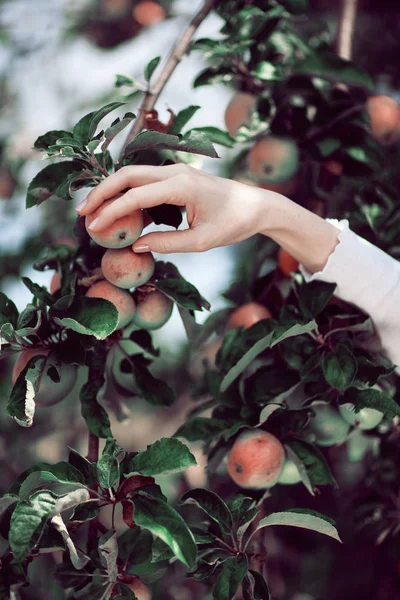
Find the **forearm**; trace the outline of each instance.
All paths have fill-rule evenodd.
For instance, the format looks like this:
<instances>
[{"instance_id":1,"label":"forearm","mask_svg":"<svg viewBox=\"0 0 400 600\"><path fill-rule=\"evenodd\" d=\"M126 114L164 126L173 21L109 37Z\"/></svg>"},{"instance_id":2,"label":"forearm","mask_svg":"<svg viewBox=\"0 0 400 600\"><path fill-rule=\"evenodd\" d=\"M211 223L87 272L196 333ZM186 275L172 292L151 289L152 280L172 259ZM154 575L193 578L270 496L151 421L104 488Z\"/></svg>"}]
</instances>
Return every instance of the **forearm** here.
<instances>
[{"instance_id":1,"label":"forearm","mask_svg":"<svg viewBox=\"0 0 400 600\"><path fill-rule=\"evenodd\" d=\"M269 237L288 252L312 274L323 269L338 243L339 229L317 215L298 205L287 198L275 193L270 205L267 217L267 224L260 218L261 228L260 233Z\"/></svg>"}]
</instances>

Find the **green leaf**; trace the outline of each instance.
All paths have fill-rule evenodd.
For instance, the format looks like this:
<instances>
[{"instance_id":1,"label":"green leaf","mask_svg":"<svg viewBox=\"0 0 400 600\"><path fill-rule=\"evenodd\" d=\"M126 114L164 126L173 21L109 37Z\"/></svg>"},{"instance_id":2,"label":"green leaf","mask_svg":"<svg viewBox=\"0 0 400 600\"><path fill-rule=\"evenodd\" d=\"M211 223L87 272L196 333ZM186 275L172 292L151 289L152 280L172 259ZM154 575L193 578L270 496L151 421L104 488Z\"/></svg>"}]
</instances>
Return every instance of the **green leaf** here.
<instances>
[{"instance_id":1,"label":"green leaf","mask_svg":"<svg viewBox=\"0 0 400 600\"><path fill-rule=\"evenodd\" d=\"M200 508L214 521L218 524L224 533L230 533L233 525L232 516L227 504L215 493L209 490L197 488L187 491L181 498L181 503L187 503L194 504Z\"/></svg>"},{"instance_id":2,"label":"green leaf","mask_svg":"<svg viewBox=\"0 0 400 600\"><path fill-rule=\"evenodd\" d=\"M19 494L22 500L35 488L46 484L47 488L51 482L59 484L70 484L75 486L80 485L85 486L85 481L83 475L72 465L66 462L62 461L53 465L44 463L34 466L21 485L19 489Z\"/></svg>"},{"instance_id":3,"label":"green leaf","mask_svg":"<svg viewBox=\"0 0 400 600\"><path fill-rule=\"evenodd\" d=\"M191 442L198 441L210 441L225 430L228 426L226 420L202 417L196 417L187 420L177 431L174 435L174 437L181 437Z\"/></svg>"},{"instance_id":4,"label":"green leaf","mask_svg":"<svg viewBox=\"0 0 400 600\"><path fill-rule=\"evenodd\" d=\"M47 151L50 146L54 146L57 140L61 138L71 136L70 132L62 130L52 130L43 135L39 136L36 140L33 147L37 150L42 151Z\"/></svg>"},{"instance_id":5,"label":"green leaf","mask_svg":"<svg viewBox=\"0 0 400 600\"><path fill-rule=\"evenodd\" d=\"M262 528L271 525L284 525L302 528L317 532L328 536L340 542L341 540L337 531L333 520L317 512L303 509L291 509L281 512L273 513L261 519L252 535Z\"/></svg>"},{"instance_id":6,"label":"green leaf","mask_svg":"<svg viewBox=\"0 0 400 600\"><path fill-rule=\"evenodd\" d=\"M303 483L311 494L315 496L314 486L325 485L331 485L338 487L324 456L315 446L306 442L298 440L292 440L285 443L289 458L293 461L299 470Z\"/></svg>"},{"instance_id":7,"label":"green leaf","mask_svg":"<svg viewBox=\"0 0 400 600\"><path fill-rule=\"evenodd\" d=\"M326 306L333 294L336 288L336 284L316 280L304 284L297 288L297 292L300 308L306 317L312 319L316 317Z\"/></svg>"},{"instance_id":8,"label":"green leaf","mask_svg":"<svg viewBox=\"0 0 400 600\"><path fill-rule=\"evenodd\" d=\"M74 509L69 519L69 522L82 523L88 522L98 516L100 510L97 500L94 502L89 502L77 505Z\"/></svg>"},{"instance_id":9,"label":"green leaf","mask_svg":"<svg viewBox=\"0 0 400 600\"><path fill-rule=\"evenodd\" d=\"M112 102L96 111L94 111L86 115L78 121L73 130L73 137L86 144L94 137L97 127L102 119L111 112L125 104L124 102Z\"/></svg>"},{"instance_id":10,"label":"green leaf","mask_svg":"<svg viewBox=\"0 0 400 600\"><path fill-rule=\"evenodd\" d=\"M183 279L176 279L170 278L168 279L159 279L155 281L157 288L174 301L181 306L190 310L203 310L203 308L209 309L210 307L209 303L203 298L195 287L190 283Z\"/></svg>"},{"instance_id":11,"label":"green leaf","mask_svg":"<svg viewBox=\"0 0 400 600\"><path fill-rule=\"evenodd\" d=\"M327 382L334 388L342 391L350 386L353 382L356 376L358 366L356 359L350 349L344 344L336 344L333 350L324 355L322 362L322 371Z\"/></svg>"},{"instance_id":12,"label":"green leaf","mask_svg":"<svg viewBox=\"0 0 400 600\"><path fill-rule=\"evenodd\" d=\"M194 81L193 86L195 89L201 86L208 85L212 85L222 83L230 83L235 76L231 68L222 66L218 68L213 67L207 68L198 75Z\"/></svg>"},{"instance_id":13,"label":"green leaf","mask_svg":"<svg viewBox=\"0 0 400 600\"><path fill-rule=\"evenodd\" d=\"M80 393L81 409L81 413L87 424L91 432L98 437L103 438L111 438L112 436L110 425L110 421L107 413L103 407L97 402L97 395L104 383L104 378L105 358L99 356L99 364L94 366L92 364L89 369L88 379L87 383L83 386Z\"/></svg>"},{"instance_id":14,"label":"green leaf","mask_svg":"<svg viewBox=\"0 0 400 600\"><path fill-rule=\"evenodd\" d=\"M20 499L18 495L12 494L6 494L0 498L0 517L2 517L5 512L14 504L16 504Z\"/></svg>"},{"instance_id":15,"label":"green leaf","mask_svg":"<svg viewBox=\"0 0 400 600\"><path fill-rule=\"evenodd\" d=\"M99 340L105 340L117 327L119 318L118 311L114 304L106 300L98 298L88 298L84 297L74 302L73 306L69 308L67 317L54 317L54 321L60 326L65 327L83 335L92 335Z\"/></svg>"},{"instance_id":16,"label":"green leaf","mask_svg":"<svg viewBox=\"0 0 400 600\"><path fill-rule=\"evenodd\" d=\"M37 284L32 282L29 278L25 277L21 277L22 281L29 290L34 296L36 298L48 306L52 306L55 301L54 297L48 292L46 288Z\"/></svg>"},{"instance_id":17,"label":"green leaf","mask_svg":"<svg viewBox=\"0 0 400 600\"><path fill-rule=\"evenodd\" d=\"M221 383L221 392L225 392L234 381L238 378L260 353L269 348L273 347L282 341L289 338L307 333L316 329L316 325L315 321L311 321L305 324L286 325L280 326L257 341L250 349L246 351L234 366L228 370Z\"/></svg>"},{"instance_id":18,"label":"green leaf","mask_svg":"<svg viewBox=\"0 0 400 600\"><path fill-rule=\"evenodd\" d=\"M190 452L186 445L174 438L162 438L147 447L146 451L140 452L132 459L129 465L129 475L136 472L151 476L162 474L169 474L183 470L197 463L194 457Z\"/></svg>"},{"instance_id":19,"label":"green leaf","mask_svg":"<svg viewBox=\"0 0 400 600\"><path fill-rule=\"evenodd\" d=\"M373 408L383 413L387 418L392 419L396 416L400 416L400 408L395 399L386 392L371 388L363 389L353 387L346 390L341 401L343 403L350 402L355 405L355 411L358 412L363 408Z\"/></svg>"},{"instance_id":20,"label":"green leaf","mask_svg":"<svg viewBox=\"0 0 400 600\"><path fill-rule=\"evenodd\" d=\"M101 150L103 154L106 152L109 146L116 136L126 128L132 121L136 116L132 113L127 113L123 119L119 120L115 123L105 130L104 137L104 142L102 143Z\"/></svg>"},{"instance_id":21,"label":"green leaf","mask_svg":"<svg viewBox=\"0 0 400 600\"><path fill-rule=\"evenodd\" d=\"M89 461L75 450L69 447L69 451L68 463L72 465L81 475L85 484L89 486L93 484L95 480L94 476L95 468L94 464Z\"/></svg>"},{"instance_id":22,"label":"green leaf","mask_svg":"<svg viewBox=\"0 0 400 600\"><path fill-rule=\"evenodd\" d=\"M366 72L352 63L343 59L331 52L326 52L320 51L308 55L305 59L298 62L292 67L293 73L311 75L326 79L332 82L338 82L352 86L364 88L372 92L375 86L373 81Z\"/></svg>"},{"instance_id":23,"label":"green leaf","mask_svg":"<svg viewBox=\"0 0 400 600\"><path fill-rule=\"evenodd\" d=\"M211 143L205 135L199 132L192 132L185 136L180 136L161 133L150 130L146 130L139 133L128 145L125 150L124 158L128 158L132 154L144 149L183 151L214 157L218 156Z\"/></svg>"},{"instance_id":24,"label":"green leaf","mask_svg":"<svg viewBox=\"0 0 400 600\"><path fill-rule=\"evenodd\" d=\"M200 108L201 107L196 105L192 105L180 111L175 117L173 125L169 129L169 133L175 135L180 133L185 126Z\"/></svg>"},{"instance_id":25,"label":"green leaf","mask_svg":"<svg viewBox=\"0 0 400 600\"><path fill-rule=\"evenodd\" d=\"M37 332L42 322L42 313L40 309L32 304L28 304L26 308L22 311L18 318L17 324L17 328L16 333L20 336L25 336L32 335ZM1 320L1 313L0 318Z\"/></svg>"},{"instance_id":26,"label":"green leaf","mask_svg":"<svg viewBox=\"0 0 400 600\"><path fill-rule=\"evenodd\" d=\"M28 208L39 205L47 200L65 199L65 193L62 186L67 178L73 174L78 174L83 170L83 166L79 163L75 161L70 161L66 162L56 163L47 166L36 175L28 186L26 201L26 208Z\"/></svg>"},{"instance_id":27,"label":"green leaf","mask_svg":"<svg viewBox=\"0 0 400 600\"><path fill-rule=\"evenodd\" d=\"M10 323L14 328L18 327L18 317L19 315L18 310L12 300L9 299L4 293L0 292L0 327L6 324Z\"/></svg>"},{"instance_id":28,"label":"green leaf","mask_svg":"<svg viewBox=\"0 0 400 600\"><path fill-rule=\"evenodd\" d=\"M262 575L258 572L250 569L242 585L243 589L243 600L270 600L270 594L269 589L267 583Z\"/></svg>"},{"instance_id":29,"label":"green leaf","mask_svg":"<svg viewBox=\"0 0 400 600\"><path fill-rule=\"evenodd\" d=\"M118 573L117 563L118 553L117 534L115 530L111 530L99 538L98 545L98 549L101 563L106 570L109 582L116 582Z\"/></svg>"},{"instance_id":30,"label":"green leaf","mask_svg":"<svg viewBox=\"0 0 400 600\"><path fill-rule=\"evenodd\" d=\"M268 81L266 82L275 81L279 81L282 76L281 70L279 68L268 61L260 61L256 66L256 68L250 73L255 77L263 81Z\"/></svg>"},{"instance_id":31,"label":"green leaf","mask_svg":"<svg viewBox=\"0 0 400 600\"><path fill-rule=\"evenodd\" d=\"M96 471L97 475L97 479L101 487L109 489L113 487L119 480L120 476L120 461L122 460L125 453L121 447L117 445L115 439L107 439L101 457L97 463ZM117 459L119 455L121 459Z\"/></svg>"},{"instance_id":32,"label":"green leaf","mask_svg":"<svg viewBox=\"0 0 400 600\"><path fill-rule=\"evenodd\" d=\"M115 82L115 86L117 87L121 87L125 85L134 87L135 83L133 79L124 75L120 74L118 74L114 77L116 77Z\"/></svg>"},{"instance_id":33,"label":"green leaf","mask_svg":"<svg viewBox=\"0 0 400 600\"><path fill-rule=\"evenodd\" d=\"M47 356L42 356L38 355L31 358L26 366L19 375L10 395L6 410L7 415L15 419L20 426L29 427L33 424L33 419L35 411L35 404L34 399L38 391L40 385L40 381L47 361Z\"/></svg>"},{"instance_id":34,"label":"green leaf","mask_svg":"<svg viewBox=\"0 0 400 600\"><path fill-rule=\"evenodd\" d=\"M130 566L140 564L145 562L152 556L153 538L150 532L137 526L136 528L127 530L118 537L119 558L122 560L128 560ZM156 538L155 542L160 538Z\"/></svg>"},{"instance_id":35,"label":"green leaf","mask_svg":"<svg viewBox=\"0 0 400 600\"><path fill-rule=\"evenodd\" d=\"M171 406L175 400L175 394L165 381L154 377L147 367L147 360L141 355L137 354L132 357L130 361L126 360L129 364L130 368L134 375L136 384L146 401L155 406Z\"/></svg>"},{"instance_id":36,"label":"green leaf","mask_svg":"<svg viewBox=\"0 0 400 600\"><path fill-rule=\"evenodd\" d=\"M248 564L247 555L241 552L235 556L224 561L222 570L218 576L215 584L213 588L213 596L214 600L230 600L234 599L241 583L246 575L248 570Z\"/></svg>"},{"instance_id":37,"label":"green leaf","mask_svg":"<svg viewBox=\"0 0 400 600\"><path fill-rule=\"evenodd\" d=\"M32 539L35 533L49 516L51 515L57 502L57 496L46 490L41 490L32 495L29 502L23 501L19 502L12 513L10 524L10 530L8 539L13 555L14 561L19 563L24 561L31 547Z\"/></svg>"},{"instance_id":38,"label":"green leaf","mask_svg":"<svg viewBox=\"0 0 400 600\"><path fill-rule=\"evenodd\" d=\"M158 66L161 60L161 56L157 56L149 61L149 62L146 66L144 72L144 76L146 81L149 82L154 72Z\"/></svg>"},{"instance_id":39,"label":"green leaf","mask_svg":"<svg viewBox=\"0 0 400 600\"><path fill-rule=\"evenodd\" d=\"M194 538L191 532L182 517L168 503L161 499L142 492L134 495L133 501L135 506L135 523L143 528L148 529L151 533L164 541L171 549L176 557L188 567L192 568L196 562L197 550Z\"/></svg>"},{"instance_id":40,"label":"green leaf","mask_svg":"<svg viewBox=\"0 0 400 600\"><path fill-rule=\"evenodd\" d=\"M227 132L213 126L206 126L204 127L197 127L191 130L191 132L199 132L205 134L210 141L221 145L230 148L234 147L235 141Z\"/></svg>"}]
</instances>

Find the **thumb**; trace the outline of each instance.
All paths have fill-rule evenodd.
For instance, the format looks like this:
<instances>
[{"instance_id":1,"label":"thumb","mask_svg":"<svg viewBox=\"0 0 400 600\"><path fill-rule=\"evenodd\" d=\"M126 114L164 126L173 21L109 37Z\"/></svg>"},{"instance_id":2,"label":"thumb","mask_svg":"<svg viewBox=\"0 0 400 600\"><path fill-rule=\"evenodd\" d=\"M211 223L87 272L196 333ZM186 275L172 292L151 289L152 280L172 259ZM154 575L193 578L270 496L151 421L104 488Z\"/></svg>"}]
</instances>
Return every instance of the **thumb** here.
<instances>
[{"instance_id":1,"label":"thumb","mask_svg":"<svg viewBox=\"0 0 400 600\"><path fill-rule=\"evenodd\" d=\"M150 251L164 254L184 252L200 252L205 249L201 243L202 237L198 231L194 229L186 229L177 231L163 232L152 232L141 237L133 244L132 248L134 252L141 253Z\"/></svg>"}]
</instances>

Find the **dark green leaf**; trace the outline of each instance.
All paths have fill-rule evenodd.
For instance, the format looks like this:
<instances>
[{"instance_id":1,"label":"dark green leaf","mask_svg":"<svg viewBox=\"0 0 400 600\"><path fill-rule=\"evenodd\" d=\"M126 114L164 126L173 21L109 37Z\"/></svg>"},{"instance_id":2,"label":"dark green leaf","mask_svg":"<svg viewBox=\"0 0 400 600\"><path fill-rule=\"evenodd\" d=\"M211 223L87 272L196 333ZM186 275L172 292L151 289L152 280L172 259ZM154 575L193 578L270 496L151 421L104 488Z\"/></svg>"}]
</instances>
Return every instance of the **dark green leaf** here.
<instances>
[{"instance_id":1,"label":"dark green leaf","mask_svg":"<svg viewBox=\"0 0 400 600\"><path fill-rule=\"evenodd\" d=\"M175 116L174 123L169 129L169 133L176 135L180 133L185 126L200 108L201 107L196 105L192 105L182 110Z\"/></svg>"},{"instance_id":2,"label":"dark green leaf","mask_svg":"<svg viewBox=\"0 0 400 600\"><path fill-rule=\"evenodd\" d=\"M49 199L65 198L65 194L62 190L63 183L70 175L80 173L83 169L82 165L75 161L50 164L37 174L28 186L26 201L26 208L36 206Z\"/></svg>"},{"instance_id":3,"label":"dark green leaf","mask_svg":"<svg viewBox=\"0 0 400 600\"><path fill-rule=\"evenodd\" d=\"M183 279L175 279L172 278L168 279L159 279L155 281L157 288L181 306L190 310L201 310L204 308L209 309L210 307L209 303L203 298L195 287L190 283Z\"/></svg>"},{"instance_id":4,"label":"dark green leaf","mask_svg":"<svg viewBox=\"0 0 400 600\"><path fill-rule=\"evenodd\" d=\"M129 560L129 566L140 564L146 562L152 555L153 538L150 532L145 529L141 529L139 526L134 529L130 529L126 531L118 537L119 558L122 560Z\"/></svg>"},{"instance_id":5,"label":"dark green leaf","mask_svg":"<svg viewBox=\"0 0 400 600\"><path fill-rule=\"evenodd\" d=\"M110 421L107 413L103 407L97 402L97 395L104 383L104 370L90 368L87 382L82 388L80 393L81 409L81 413L87 424L91 432L98 437L103 438L111 438L112 436L110 425Z\"/></svg>"},{"instance_id":6,"label":"dark green leaf","mask_svg":"<svg viewBox=\"0 0 400 600\"><path fill-rule=\"evenodd\" d=\"M144 72L144 76L146 81L149 82L154 72L158 66L161 60L161 56L157 56L149 61L149 62L146 66Z\"/></svg>"},{"instance_id":7,"label":"dark green leaf","mask_svg":"<svg viewBox=\"0 0 400 600\"><path fill-rule=\"evenodd\" d=\"M174 435L176 437L181 437L191 442L198 441L210 441L225 430L228 426L228 423L224 420L202 417L196 417L187 420L177 431Z\"/></svg>"},{"instance_id":8,"label":"dark green leaf","mask_svg":"<svg viewBox=\"0 0 400 600\"><path fill-rule=\"evenodd\" d=\"M231 68L227 67L222 67L216 68L212 67L206 69L199 74L196 78L193 84L194 89L204 85L212 85L222 83L230 83L234 77L234 74Z\"/></svg>"},{"instance_id":9,"label":"dark green leaf","mask_svg":"<svg viewBox=\"0 0 400 600\"><path fill-rule=\"evenodd\" d=\"M23 561L26 557L31 547L32 539L35 533L44 522L44 520L50 516L57 502L57 496L46 490L41 490L32 495L29 502L23 501L19 502L12 513L10 525L9 540L10 548L13 553L14 561L18 563Z\"/></svg>"},{"instance_id":10,"label":"dark green leaf","mask_svg":"<svg viewBox=\"0 0 400 600\"><path fill-rule=\"evenodd\" d=\"M270 594L269 589L267 583L261 573L253 570L249 570L248 574L245 579L243 583L243 596L244 600L270 600Z\"/></svg>"},{"instance_id":11,"label":"dark green leaf","mask_svg":"<svg viewBox=\"0 0 400 600\"><path fill-rule=\"evenodd\" d=\"M113 487L119 480L120 474L120 460L122 460L124 453L123 449L117 445L115 440L111 438L106 440L106 443L101 457L97 463L96 474L97 472L97 479L101 487L109 489Z\"/></svg>"},{"instance_id":12,"label":"dark green leaf","mask_svg":"<svg viewBox=\"0 0 400 600\"><path fill-rule=\"evenodd\" d=\"M272 525L283 525L303 528L329 536L338 541L341 541L333 520L321 514L314 511L309 511L305 509L291 509L281 512L273 513L261 519L252 535L261 528Z\"/></svg>"},{"instance_id":13,"label":"dark green leaf","mask_svg":"<svg viewBox=\"0 0 400 600\"><path fill-rule=\"evenodd\" d=\"M231 512L225 502L215 493L209 490L197 488L187 491L181 498L181 502L184 503L195 504L205 512L213 520L218 524L224 533L230 533L233 524Z\"/></svg>"},{"instance_id":14,"label":"dark green leaf","mask_svg":"<svg viewBox=\"0 0 400 600\"><path fill-rule=\"evenodd\" d=\"M96 111L94 111L86 115L78 121L73 130L73 137L79 140L85 144L89 142L94 137L98 125L102 119L114 110L124 105L124 102L112 102Z\"/></svg>"},{"instance_id":15,"label":"dark green leaf","mask_svg":"<svg viewBox=\"0 0 400 600\"><path fill-rule=\"evenodd\" d=\"M146 451L140 452L132 459L129 466L130 470L130 474L136 472L142 473L144 475L153 476L161 474L169 474L183 470L190 466L197 464L195 459L185 444L174 438L162 438L147 447Z\"/></svg>"},{"instance_id":16,"label":"dark green leaf","mask_svg":"<svg viewBox=\"0 0 400 600\"><path fill-rule=\"evenodd\" d=\"M93 519L99 515L100 509L98 506L98 501L94 502L89 502L77 505L74 509L69 519L69 522L84 523Z\"/></svg>"},{"instance_id":17,"label":"dark green leaf","mask_svg":"<svg viewBox=\"0 0 400 600\"><path fill-rule=\"evenodd\" d=\"M18 328L18 310L12 300L9 299L4 293L0 292L0 328L5 324L10 323L14 328Z\"/></svg>"},{"instance_id":18,"label":"dark green leaf","mask_svg":"<svg viewBox=\"0 0 400 600\"><path fill-rule=\"evenodd\" d=\"M286 443L289 458L295 463L298 468L304 484L312 495L314 495L314 486L323 485L332 485L336 487L338 486L323 455L315 446L306 442L298 440L293 440Z\"/></svg>"},{"instance_id":19,"label":"dark green leaf","mask_svg":"<svg viewBox=\"0 0 400 600\"><path fill-rule=\"evenodd\" d=\"M38 391L40 385L40 381L47 361L47 356L43 356L37 355L30 359L27 365L20 373L16 382L13 387L7 406L6 414L15 419L20 426L29 427L33 424L33 419L35 411L35 404L34 399Z\"/></svg>"},{"instance_id":20,"label":"dark green leaf","mask_svg":"<svg viewBox=\"0 0 400 600\"><path fill-rule=\"evenodd\" d=\"M29 278L25 277L21 277L21 280L34 296L36 298L48 306L52 306L55 301L54 297L47 291L45 287L40 286L37 284L32 282Z\"/></svg>"},{"instance_id":21,"label":"dark green leaf","mask_svg":"<svg viewBox=\"0 0 400 600\"><path fill-rule=\"evenodd\" d=\"M175 556L182 562L190 568L195 564L197 552L196 545L193 536L182 517L166 502L161 499L142 492L140 492L134 496L135 514L135 523L138 525L147 529L156 536L162 539L173 551Z\"/></svg>"},{"instance_id":22,"label":"dark green leaf","mask_svg":"<svg viewBox=\"0 0 400 600\"><path fill-rule=\"evenodd\" d=\"M203 127L198 127L191 130L193 132L200 132L206 135L211 142L219 144L226 147L231 148L235 145L234 139L225 131L213 126L207 126Z\"/></svg>"},{"instance_id":23,"label":"dark green leaf","mask_svg":"<svg viewBox=\"0 0 400 600\"><path fill-rule=\"evenodd\" d=\"M117 563L118 553L117 534L115 530L110 530L98 539L98 549L102 566L106 569L109 582L116 582L118 573Z\"/></svg>"},{"instance_id":24,"label":"dark green leaf","mask_svg":"<svg viewBox=\"0 0 400 600\"><path fill-rule=\"evenodd\" d=\"M326 381L334 388L342 391L350 386L354 380L357 372L357 362L351 350L344 344L336 344L334 349L325 354L322 361L322 368Z\"/></svg>"},{"instance_id":25,"label":"dark green leaf","mask_svg":"<svg viewBox=\"0 0 400 600\"><path fill-rule=\"evenodd\" d=\"M326 306L333 294L336 288L336 284L329 283L316 280L299 286L297 290L300 308L306 317L312 319L316 317Z\"/></svg>"},{"instance_id":26,"label":"dark green leaf","mask_svg":"<svg viewBox=\"0 0 400 600\"><path fill-rule=\"evenodd\" d=\"M352 63L339 57L335 54L330 52L321 52L310 54L304 59L300 61L293 66L293 73L317 76L330 81L354 86L364 88L370 91L374 90L374 83L367 73Z\"/></svg>"},{"instance_id":27,"label":"dark green leaf","mask_svg":"<svg viewBox=\"0 0 400 600\"><path fill-rule=\"evenodd\" d=\"M138 134L128 145L125 150L124 158L128 158L132 154L145 149L160 150L164 149L176 151L184 151L214 157L218 157L211 143L205 135L198 132L194 132L190 133L186 136L179 136L161 133L149 129Z\"/></svg>"},{"instance_id":28,"label":"dark green leaf","mask_svg":"<svg viewBox=\"0 0 400 600\"><path fill-rule=\"evenodd\" d=\"M147 367L147 360L141 355L134 355L129 364L134 374L136 383L142 394L144 399L151 404L157 406L171 406L175 400L175 394L166 382L153 376Z\"/></svg>"},{"instance_id":29,"label":"dark green leaf","mask_svg":"<svg viewBox=\"0 0 400 600\"><path fill-rule=\"evenodd\" d=\"M355 405L356 412L359 412L363 408L373 408L383 413L387 418L392 419L396 416L400 416L400 408L395 399L386 392L371 388L363 389L353 387L346 390L346 391L342 398L342 403L350 402Z\"/></svg>"},{"instance_id":30,"label":"dark green leaf","mask_svg":"<svg viewBox=\"0 0 400 600\"><path fill-rule=\"evenodd\" d=\"M96 298L89 298L83 297L76 301L68 311L68 317L54 317L55 322L62 326L77 332L83 335L93 335L96 339L101 340L105 339L117 328L119 316L115 305L107 300Z\"/></svg>"},{"instance_id":31,"label":"dark green leaf","mask_svg":"<svg viewBox=\"0 0 400 600\"><path fill-rule=\"evenodd\" d=\"M72 136L70 132L62 130L54 130L48 132L45 134L38 137L35 142L33 147L37 150L42 151L47 151L49 147L55 145L57 140L63 137L67 137Z\"/></svg>"},{"instance_id":32,"label":"dark green leaf","mask_svg":"<svg viewBox=\"0 0 400 600\"><path fill-rule=\"evenodd\" d=\"M246 575L248 570L248 564L247 555L241 552L234 557L228 559L223 564L222 570L219 575L213 588L213 596L214 600L230 600L234 599L241 583Z\"/></svg>"}]
</instances>

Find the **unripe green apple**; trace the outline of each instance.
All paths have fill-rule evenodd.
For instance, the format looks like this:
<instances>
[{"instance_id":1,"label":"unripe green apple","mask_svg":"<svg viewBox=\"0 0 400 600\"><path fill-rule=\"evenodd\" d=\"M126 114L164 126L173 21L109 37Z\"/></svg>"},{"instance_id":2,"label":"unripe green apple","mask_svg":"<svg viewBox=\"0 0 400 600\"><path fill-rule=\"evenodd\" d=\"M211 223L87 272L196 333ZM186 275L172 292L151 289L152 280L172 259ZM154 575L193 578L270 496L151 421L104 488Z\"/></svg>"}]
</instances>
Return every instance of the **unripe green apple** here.
<instances>
[{"instance_id":1,"label":"unripe green apple","mask_svg":"<svg viewBox=\"0 0 400 600\"><path fill-rule=\"evenodd\" d=\"M299 483L302 479L299 471L295 463L291 459L286 459L281 473L279 477L278 482L280 484L286 485L290 485Z\"/></svg>"},{"instance_id":2,"label":"unripe green apple","mask_svg":"<svg viewBox=\"0 0 400 600\"><path fill-rule=\"evenodd\" d=\"M324 446L331 446L339 444L345 440L349 430L349 425L340 415L338 411L333 408L328 404L321 402L312 406L312 410L314 411L314 416L311 417L308 427L309 431L313 434L313 439L317 445Z\"/></svg>"},{"instance_id":3,"label":"unripe green apple","mask_svg":"<svg viewBox=\"0 0 400 600\"><path fill-rule=\"evenodd\" d=\"M362 430L368 430L373 429L383 420L383 413L375 409L364 407L359 412L355 412L355 406L351 403L346 403L339 406L339 411L344 420L351 425Z\"/></svg>"}]
</instances>

